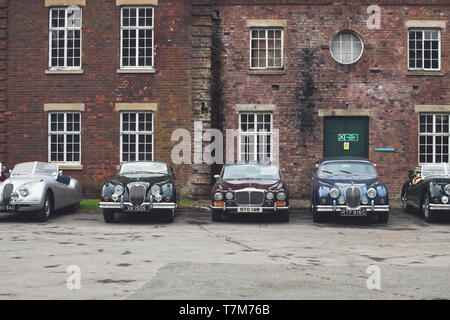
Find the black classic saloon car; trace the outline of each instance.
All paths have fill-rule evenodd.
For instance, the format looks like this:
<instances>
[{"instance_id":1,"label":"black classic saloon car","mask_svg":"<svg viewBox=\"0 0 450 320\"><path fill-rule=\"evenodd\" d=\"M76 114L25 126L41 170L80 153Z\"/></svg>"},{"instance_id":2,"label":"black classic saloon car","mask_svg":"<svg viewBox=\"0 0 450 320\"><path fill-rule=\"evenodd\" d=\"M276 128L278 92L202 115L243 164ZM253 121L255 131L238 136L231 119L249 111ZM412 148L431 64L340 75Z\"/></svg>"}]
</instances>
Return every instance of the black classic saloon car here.
<instances>
[{"instance_id":1,"label":"black classic saloon car","mask_svg":"<svg viewBox=\"0 0 450 320\"><path fill-rule=\"evenodd\" d=\"M224 165L220 175L216 175L216 182L212 189L212 221L220 221L224 215L237 214L256 214L271 213L276 214L280 222L289 222L289 194L288 189L282 178L281 171L277 165L269 164L231 164L229 165Z\"/></svg>"},{"instance_id":2,"label":"black classic saloon car","mask_svg":"<svg viewBox=\"0 0 450 320\"><path fill-rule=\"evenodd\" d=\"M341 158L327 158L318 162L312 177L313 185L311 204L314 222L322 222L328 216L332 214L343 216L366 216L370 214L376 214L379 223L388 223L390 209L387 188L380 180L374 165L369 159L343 157Z\"/></svg>"},{"instance_id":3,"label":"black classic saloon car","mask_svg":"<svg viewBox=\"0 0 450 320\"><path fill-rule=\"evenodd\" d=\"M421 170L409 170L409 180L403 185L402 194L402 199L403 207L406 212L413 212L415 209L420 212L427 222L435 222L438 212L450 212L450 205L449 201L450 191L450 165L446 163L442 163L440 164L431 164L423 165Z\"/></svg>"},{"instance_id":4,"label":"black classic saloon car","mask_svg":"<svg viewBox=\"0 0 450 320\"><path fill-rule=\"evenodd\" d=\"M163 162L142 161L136 162L128 162L121 165L115 179L105 183L102 190L100 206L103 210L104 220L109 223L114 221L116 213L120 212L124 213L151 212L155 210L162 211L166 211L165 215L166 221L170 223L174 221L175 212L177 208L175 178L172 168L167 164Z\"/></svg>"}]
</instances>

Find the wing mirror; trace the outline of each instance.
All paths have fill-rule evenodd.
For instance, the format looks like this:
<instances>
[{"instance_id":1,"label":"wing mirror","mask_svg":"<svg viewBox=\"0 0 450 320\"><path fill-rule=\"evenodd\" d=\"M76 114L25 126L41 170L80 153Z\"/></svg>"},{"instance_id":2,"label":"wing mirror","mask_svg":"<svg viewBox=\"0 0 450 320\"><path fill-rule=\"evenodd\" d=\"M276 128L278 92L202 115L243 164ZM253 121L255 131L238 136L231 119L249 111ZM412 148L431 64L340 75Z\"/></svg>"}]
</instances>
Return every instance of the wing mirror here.
<instances>
[{"instance_id":1,"label":"wing mirror","mask_svg":"<svg viewBox=\"0 0 450 320\"><path fill-rule=\"evenodd\" d=\"M220 175L214 175L214 178L218 181L220 179Z\"/></svg>"},{"instance_id":2,"label":"wing mirror","mask_svg":"<svg viewBox=\"0 0 450 320\"><path fill-rule=\"evenodd\" d=\"M409 170L408 173L409 178L411 179L414 175L414 171L413 170Z\"/></svg>"}]
</instances>

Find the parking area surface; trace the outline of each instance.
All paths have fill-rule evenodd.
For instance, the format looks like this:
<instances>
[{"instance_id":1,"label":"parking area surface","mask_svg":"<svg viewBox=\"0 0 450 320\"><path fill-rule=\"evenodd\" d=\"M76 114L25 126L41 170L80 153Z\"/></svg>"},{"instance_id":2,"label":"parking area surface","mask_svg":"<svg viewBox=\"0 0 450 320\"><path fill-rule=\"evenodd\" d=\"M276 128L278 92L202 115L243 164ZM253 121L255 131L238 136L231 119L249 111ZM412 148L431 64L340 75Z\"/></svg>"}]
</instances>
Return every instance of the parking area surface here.
<instances>
[{"instance_id":1,"label":"parking area surface","mask_svg":"<svg viewBox=\"0 0 450 320\"><path fill-rule=\"evenodd\" d=\"M428 224L417 216L394 210L387 226L362 218L348 219L335 219L319 224L313 223L311 214L307 209L291 211L291 223L279 223L266 218L246 217L212 224L209 211L199 209L179 212L174 224L165 224L155 217L141 216L121 216L116 224L104 224L102 214L85 212L73 214L58 214L45 224L35 222L27 215L0 214L0 299L349 299L450 299L450 218L445 217L435 224ZM81 273L81 289L69 290L66 285L69 266L79 266ZM380 270L380 290L368 290L367 281L373 274L366 272L371 264Z\"/></svg>"}]
</instances>

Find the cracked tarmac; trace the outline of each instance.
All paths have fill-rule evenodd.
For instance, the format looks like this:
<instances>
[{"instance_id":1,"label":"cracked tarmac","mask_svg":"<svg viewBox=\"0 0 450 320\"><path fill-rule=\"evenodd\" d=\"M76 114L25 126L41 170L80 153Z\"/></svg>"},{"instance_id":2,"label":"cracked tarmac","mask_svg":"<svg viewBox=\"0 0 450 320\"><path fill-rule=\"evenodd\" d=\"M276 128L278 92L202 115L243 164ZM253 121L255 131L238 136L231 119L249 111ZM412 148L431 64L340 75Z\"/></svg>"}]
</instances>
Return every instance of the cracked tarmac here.
<instances>
[{"instance_id":1,"label":"cracked tarmac","mask_svg":"<svg viewBox=\"0 0 450 320\"><path fill-rule=\"evenodd\" d=\"M209 212L205 210L181 211L173 224L163 224L157 217L141 216L122 216L116 224L104 224L102 215L97 213L58 214L47 223L36 223L27 215L0 215L0 299L349 299L450 299L450 217L443 217L438 223L428 224L417 216L393 210L389 224L385 226L363 218L335 219L319 224L312 223L311 213L306 210L293 210L290 223L278 223L269 218L249 217L236 218L220 223L212 223ZM67 267L74 265L81 267L81 290L66 289ZM368 265L378 265L381 271L381 290L367 290Z\"/></svg>"}]
</instances>

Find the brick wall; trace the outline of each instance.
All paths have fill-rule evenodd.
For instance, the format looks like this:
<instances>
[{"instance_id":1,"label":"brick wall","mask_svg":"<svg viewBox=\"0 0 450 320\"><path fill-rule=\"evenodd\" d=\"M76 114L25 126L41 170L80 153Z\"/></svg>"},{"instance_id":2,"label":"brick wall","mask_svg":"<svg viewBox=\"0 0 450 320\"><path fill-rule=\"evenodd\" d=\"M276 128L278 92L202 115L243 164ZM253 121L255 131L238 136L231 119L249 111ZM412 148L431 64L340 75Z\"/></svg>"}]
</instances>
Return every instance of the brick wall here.
<instances>
[{"instance_id":1,"label":"brick wall","mask_svg":"<svg viewBox=\"0 0 450 320\"><path fill-rule=\"evenodd\" d=\"M409 170L418 165L418 115L414 111L414 106L420 104L450 105L450 84L448 73L450 66L450 44L449 3L444 1L427 2L423 1L382 1L382 9L381 30L369 30L366 25L369 15L366 11L368 6L365 1L355 1L351 4L332 4L328 1L322 1L316 6L313 1L280 1L269 6L269 1L249 1L214 1L214 10L220 11L220 19L215 28L214 41L219 47L215 61L220 71L215 71L220 78L216 106L220 116L217 123L223 128L238 129L238 114L235 109L235 104L277 104L274 114L274 126L280 130L280 165L290 188L295 197L307 197L310 193L310 178L315 162L323 157L323 118L318 117L318 109L375 109L375 116L370 117L370 150L369 157L377 163L379 173L388 186L392 196L398 197ZM288 24L285 30L285 75L249 75L249 29L246 25L246 19L288 19ZM406 20L445 20L447 27L442 33L442 74L438 76L410 76L407 71L407 35ZM352 29L361 36L365 44L365 50L361 59L353 65L340 65L332 57L328 46L336 33L346 29ZM395 147L395 152L388 153L372 151L376 147Z\"/></svg>"},{"instance_id":2,"label":"brick wall","mask_svg":"<svg viewBox=\"0 0 450 320\"><path fill-rule=\"evenodd\" d=\"M156 74L118 74L120 54L120 9L115 0L87 1L87 6L83 7L82 74L45 74L48 64L49 9L44 6L44 0L10 0L9 12L8 66L8 80L7 137L10 141L7 148L6 161L10 166L22 161L48 161L48 120L44 108L44 103L85 103L86 109L82 114L82 171L67 171L66 173L80 180L87 197L99 197L103 182L115 174L119 158L120 135L119 124L119 114L115 109L115 103L158 103L158 110L155 115L155 159L170 162L171 149L174 144L171 140L172 131L180 127L193 131L194 110L191 97L190 59L192 52L192 44L190 30L193 18L191 4L187 1L159 1L159 5L155 7L155 37L156 53L155 62ZM193 191L192 167L187 165L174 166L182 196L188 196ZM0 47L0 73L3 54ZM0 29L0 42L3 37L4 30ZM2 89L0 83L0 100Z\"/></svg>"},{"instance_id":3,"label":"brick wall","mask_svg":"<svg viewBox=\"0 0 450 320\"><path fill-rule=\"evenodd\" d=\"M6 155L5 153L7 137L6 132L6 118L5 114L7 105L6 103L7 99L6 89L7 90L6 82L7 74L7 20L8 13L7 9L8 5L8 0L1 0L0 3L0 162L6 160Z\"/></svg>"}]
</instances>

